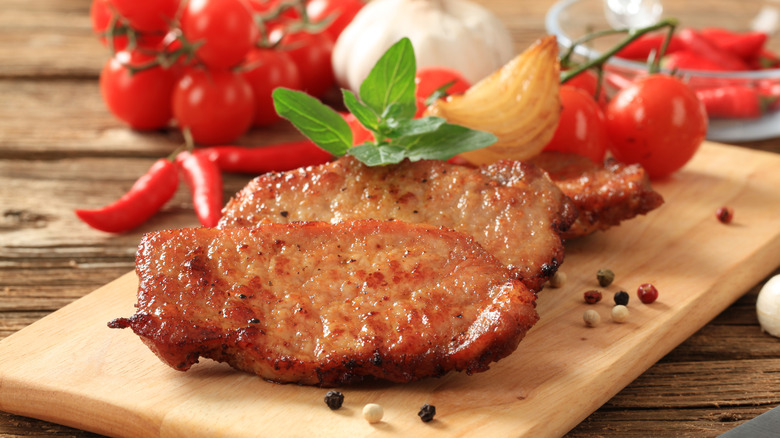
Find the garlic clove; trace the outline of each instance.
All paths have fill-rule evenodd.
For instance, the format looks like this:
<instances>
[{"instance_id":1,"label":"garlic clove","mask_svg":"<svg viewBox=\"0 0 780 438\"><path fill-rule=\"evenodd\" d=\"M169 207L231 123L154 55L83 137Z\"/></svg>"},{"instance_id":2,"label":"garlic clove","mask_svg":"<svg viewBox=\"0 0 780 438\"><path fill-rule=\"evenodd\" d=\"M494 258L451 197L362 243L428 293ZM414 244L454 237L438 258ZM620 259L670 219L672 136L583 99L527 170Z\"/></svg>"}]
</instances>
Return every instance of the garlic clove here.
<instances>
[{"instance_id":1,"label":"garlic clove","mask_svg":"<svg viewBox=\"0 0 780 438\"><path fill-rule=\"evenodd\" d=\"M780 275L775 275L764 285L759 293L757 300L756 307L759 324L764 331L773 336L780 337Z\"/></svg>"}]
</instances>

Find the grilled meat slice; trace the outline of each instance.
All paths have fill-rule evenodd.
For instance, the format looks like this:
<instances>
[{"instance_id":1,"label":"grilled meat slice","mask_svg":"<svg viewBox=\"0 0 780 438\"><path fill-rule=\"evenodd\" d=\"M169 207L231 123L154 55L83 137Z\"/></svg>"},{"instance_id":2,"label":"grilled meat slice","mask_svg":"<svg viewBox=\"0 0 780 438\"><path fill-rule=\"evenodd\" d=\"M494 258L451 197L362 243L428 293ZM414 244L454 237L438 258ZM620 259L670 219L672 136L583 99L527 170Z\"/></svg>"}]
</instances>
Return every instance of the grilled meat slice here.
<instances>
[{"instance_id":1,"label":"grilled meat slice","mask_svg":"<svg viewBox=\"0 0 780 438\"><path fill-rule=\"evenodd\" d=\"M663 197L653 190L645 170L639 165L627 165L608 158L603 167L597 165L587 158L579 155L554 152L544 152L530 161L545 170L562 191L573 200L579 212L576 222L563 234L565 238L574 238L590 234L599 230L606 230L638 215L648 213L663 204Z\"/></svg>"},{"instance_id":2,"label":"grilled meat slice","mask_svg":"<svg viewBox=\"0 0 780 438\"><path fill-rule=\"evenodd\" d=\"M108 323L113 328L130 327L167 364L178 370L188 370L202 355L273 381L329 386L359 381L369 376L396 382L407 382L456 370L471 373L487 370L490 363L510 354L538 318L535 308L535 296L520 281L512 279L509 270L470 237L444 228L393 221L355 221L333 225L326 223L271 224L252 229L190 229L162 231L145 235L138 250L136 268L140 281L136 315Z\"/></svg>"},{"instance_id":3,"label":"grilled meat slice","mask_svg":"<svg viewBox=\"0 0 780 438\"><path fill-rule=\"evenodd\" d=\"M220 228L251 227L267 223L287 223L297 221L323 221L334 223L346 220L369 219L394 219L412 223L424 223L447 227L474 237L487 251L494 255L533 291L538 291L563 260L564 250L559 233L568 228L577 213L569 199L535 166L507 160L481 169L428 160L377 167L368 167L348 156L320 166L303 168L283 173L264 174L256 178L230 200L223 211Z\"/></svg>"}]
</instances>

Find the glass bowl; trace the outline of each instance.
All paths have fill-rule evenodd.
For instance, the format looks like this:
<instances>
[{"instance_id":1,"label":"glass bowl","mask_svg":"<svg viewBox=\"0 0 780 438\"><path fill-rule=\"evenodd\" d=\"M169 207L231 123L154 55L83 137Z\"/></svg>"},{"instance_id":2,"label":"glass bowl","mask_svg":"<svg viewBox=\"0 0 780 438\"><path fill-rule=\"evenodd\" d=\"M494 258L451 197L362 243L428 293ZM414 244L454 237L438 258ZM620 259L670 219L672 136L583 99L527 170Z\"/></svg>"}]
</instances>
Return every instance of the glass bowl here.
<instances>
[{"instance_id":1,"label":"glass bowl","mask_svg":"<svg viewBox=\"0 0 780 438\"><path fill-rule=\"evenodd\" d=\"M661 18L675 18L679 21L678 29L686 27L697 29L708 27L721 27L735 31L760 30L768 31L769 36L765 48L780 54L780 32L773 32L780 27L780 1L738 0L713 0L703 1L677 0L662 0L663 10ZM611 28L605 12L604 0L561 0L547 12L545 25L548 33L556 36L562 52L568 50L574 41L586 34ZM770 110L759 118L710 118L707 136L710 140L724 142L743 142L780 137L780 110ZM693 88L710 88L725 84L738 84L753 87L765 87L769 84L780 84L780 68L737 72L713 72L693 70L679 70L675 71ZM647 73L647 65L643 63L612 57L605 66L605 74L608 90L613 92L636 76ZM585 45L579 45L574 49L580 60L596 58L605 50L615 46L626 35L616 35L596 39Z\"/></svg>"}]
</instances>

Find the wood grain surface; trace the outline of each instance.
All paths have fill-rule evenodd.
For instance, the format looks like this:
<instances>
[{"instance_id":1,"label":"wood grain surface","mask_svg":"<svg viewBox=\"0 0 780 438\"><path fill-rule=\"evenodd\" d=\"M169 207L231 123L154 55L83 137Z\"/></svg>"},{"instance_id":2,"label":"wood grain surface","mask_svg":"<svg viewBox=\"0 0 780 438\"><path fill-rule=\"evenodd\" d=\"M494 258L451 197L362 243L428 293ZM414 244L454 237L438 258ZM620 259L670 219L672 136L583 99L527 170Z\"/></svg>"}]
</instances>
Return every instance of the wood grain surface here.
<instances>
[{"instance_id":1,"label":"wood grain surface","mask_svg":"<svg viewBox=\"0 0 780 438\"><path fill-rule=\"evenodd\" d=\"M184 188L164 210L140 230L120 236L105 235L85 228L71 212L75 208L107 204L123 193L153 161L178 147L182 138L175 132L138 133L126 129L105 110L97 86L97 75L109 54L90 33L89 0L2 0L0 7L0 220L0 338L7 337L131 270L134 252L141 233L163 227L175 227L197 224ZM565 434L572 437L623 436L715 436L780 404L776 378L780 369L780 341L761 332L755 316L755 298L764 280L759 280L743 296ZM544 15L553 0L479 0L495 11L510 27L518 52L544 33ZM30 436L93 437L93 433L0 411L0 435L13 437ZM295 133L282 125L271 129L254 131L239 140L239 144L268 144L297 137ZM780 153L780 139L741 143L742 148ZM247 176L227 175L225 193L230 196L248 180ZM727 173L732 164L726 162L718 171ZM778 205L766 205L764 209L777 213Z\"/></svg>"},{"instance_id":2,"label":"wood grain surface","mask_svg":"<svg viewBox=\"0 0 780 438\"><path fill-rule=\"evenodd\" d=\"M107 321L134 313L138 278L131 272L0 342L0 409L114 436L251 436L260 424L267 436L339 436L348 435L394 436L411 433L415 436L561 436L740 297L748 288L774 270L780 249L780 217L764 207L780 203L780 155L708 143L686 169L656 186L667 201L663 208L613 230L570 242L562 270L569 279L562 288L542 290L538 302L539 320L515 353L478 375L451 374L410 384L377 383L344 387L345 409L334 413L321 402L326 390L312 387L273 384L207 360L182 374L161 363L133 333L106 328ZM648 281L661 290L659 300L647 306L634 297L629 304L631 318L621 325L610 321L611 295L621 289L630 290ZM383 422L373 427L360 418L360 408L371 401L382 404L387 414ZM718 222L711 212L724 202L743 214L730 226ZM615 283L606 288L598 287L594 272L608 266L618 274ZM427 402L437 407L436 421L425 425L416 416L417 408ZM606 297L599 305L584 304L581 292L595 288L603 289ZM589 329L580 318L585 309L597 310L604 318L601 324ZM765 394L780 383L780 376L762 379ZM728 172L719 172L726 162L732 164Z\"/></svg>"}]
</instances>

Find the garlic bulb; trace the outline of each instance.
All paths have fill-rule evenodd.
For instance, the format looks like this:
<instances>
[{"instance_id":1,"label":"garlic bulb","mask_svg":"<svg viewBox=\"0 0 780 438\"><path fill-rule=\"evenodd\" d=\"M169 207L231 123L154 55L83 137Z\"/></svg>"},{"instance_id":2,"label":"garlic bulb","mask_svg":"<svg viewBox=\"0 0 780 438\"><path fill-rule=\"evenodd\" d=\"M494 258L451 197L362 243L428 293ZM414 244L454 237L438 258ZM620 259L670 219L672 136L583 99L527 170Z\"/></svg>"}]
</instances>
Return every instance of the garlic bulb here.
<instances>
[{"instance_id":1,"label":"garlic bulb","mask_svg":"<svg viewBox=\"0 0 780 438\"><path fill-rule=\"evenodd\" d=\"M470 83L475 83L499 68L512 58L514 50L511 37L505 25L491 12L484 7L468 0L372 0L363 7L341 34L333 49L332 62L336 78L340 86L356 91L382 54L393 44L403 37L408 37L413 44L418 68L425 66L449 67L459 71Z\"/></svg>"},{"instance_id":2,"label":"garlic bulb","mask_svg":"<svg viewBox=\"0 0 780 438\"><path fill-rule=\"evenodd\" d=\"M762 329L771 335L776 337L780 337L780 275L776 275L769 280L762 288L758 296L756 306L758 320Z\"/></svg>"}]
</instances>

